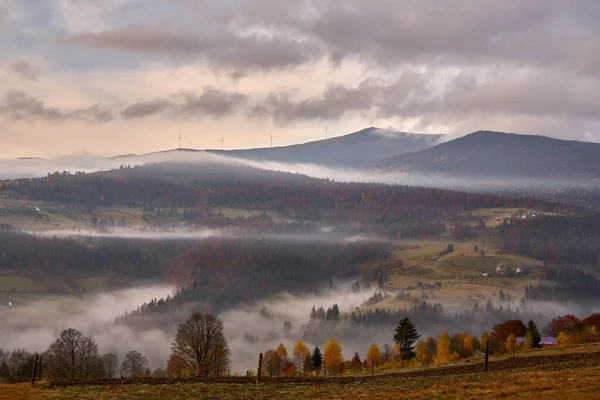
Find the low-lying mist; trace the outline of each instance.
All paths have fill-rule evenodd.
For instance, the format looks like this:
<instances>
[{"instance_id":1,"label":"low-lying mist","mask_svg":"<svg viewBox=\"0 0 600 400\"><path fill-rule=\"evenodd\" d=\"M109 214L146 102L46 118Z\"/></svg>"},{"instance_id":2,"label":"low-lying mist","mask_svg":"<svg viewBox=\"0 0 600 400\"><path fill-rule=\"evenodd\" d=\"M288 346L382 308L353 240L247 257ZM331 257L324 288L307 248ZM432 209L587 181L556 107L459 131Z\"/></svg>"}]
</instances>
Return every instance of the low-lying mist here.
<instances>
[{"instance_id":1,"label":"low-lying mist","mask_svg":"<svg viewBox=\"0 0 600 400\"><path fill-rule=\"evenodd\" d=\"M131 325L116 322L115 318L128 311L133 310L146 301L163 298L172 293L175 288L165 285L154 285L79 297L67 297L54 300L39 301L24 305L0 309L0 347L9 350L21 348L39 352L46 350L64 328L73 327L93 336L98 343L101 353L116 353L121 361L129 350L138 350L147 357L151 368L164 368L170 352L170 347L179 323L183 322L193 311L206 312L205 305L197 304L186 304L165 315L145 315L138 323ZM344 358L350 359L355 351L365 358L368 347L373 343L378 344L382 349L385 344L391 345L395 323L366 325L344 320L344 314L351 313L380 289L364 289L357 292L349 290L349 283L337 283L336 288L303 294L278 293L255 303L234 307L220 314L231 351L232 372L245 373L249 368L256 369L258 353L275 348L282 342L291 356L295 342L303 339L309 347L322 346L329 337L335 338L342 345ZM442 331L453 333L464 332L477 336L484 331L489 331L497 321L485 319L481 320L472 320L467 325L458 315L444 319L443 326L422 322L417 323L417 328L422 337L431 336L437 337ZM570 313L582 316L598 310L597 304L537 302L528 304L529 311L521 316L523 320L536 313L543 313L545 318L536 320L541 329L550 317ZM313 306L327 308L337 303L342 314L339 322L322 321L320 329L324 331L317 343L303 336L309 321L309 313ZM284 332L283 325L286 320L292 322L291 332Z\"/></svg>"},{"instance_id":2,"label":"low-lying mist","mask_svg":"<svg viewBox=\"0 0 600 400\"><path fill-rule=\"evenodd\" d=\"M191 151L176 150L172 151L140 155L123 156L115 158L78 155L44 159L0 159L0 179L8 179L40 177L56 171L67 171L73 173L79 171L88 173L116 169L123 165L141 165L161 163L177 163L197 165L210 164L243 167L300 174L319 179L329 179L340 182L369 182L473 191L529 190L555 188L585 188L590 182L585 180L561 179L543 177L509 176L496 175L490 176L465 175L461 176L424 174L409 172L328 167L323 165L250 160L202 151Z\"/></svg>"}]
</instances>

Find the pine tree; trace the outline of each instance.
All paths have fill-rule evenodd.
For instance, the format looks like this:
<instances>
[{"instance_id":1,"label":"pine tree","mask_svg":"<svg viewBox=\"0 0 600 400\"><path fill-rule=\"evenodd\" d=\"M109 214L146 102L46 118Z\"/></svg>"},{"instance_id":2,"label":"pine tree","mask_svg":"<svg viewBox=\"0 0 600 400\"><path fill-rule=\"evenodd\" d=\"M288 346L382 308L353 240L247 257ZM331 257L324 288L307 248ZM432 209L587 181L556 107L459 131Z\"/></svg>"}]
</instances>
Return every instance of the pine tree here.
<instances>
[{"instance_id":1,"label":"pine tree","mask_svg":"<svg viewBox=\"0 0 600 400\"><path fill-rule=\"evenodd\" d=\"M313 350L311 358L311 363L314 371L318 372L316 373L318 374L323 364L323 360L321 350L317 344Z\"/></svg>"},{"instance_id":2,"label":"pine tree","mask_svg":"<svg viewBox=\"0 0 600 400\"><path fill-rule=\"evenodd\" d=\"M410 359L415 356L414 347L414 343L421 337L417 332L415 325L410 321L408 317L401 320L396 328L395 333L393 338L395 343L396 343L400 346L401 354L403 359Z\"/></svg>"},{"instance_id":3,"label":"pine tree","mask_svg":"<svg viewBox=\"0 0 600 400\"><path fill-rule=\"evenodd\" d=\"M527 333L530 333L532 342L531 344L532 348L540 348L541 336L537 326L533 320L530 320L527 325Z\"/></svg>"}]
</instances>

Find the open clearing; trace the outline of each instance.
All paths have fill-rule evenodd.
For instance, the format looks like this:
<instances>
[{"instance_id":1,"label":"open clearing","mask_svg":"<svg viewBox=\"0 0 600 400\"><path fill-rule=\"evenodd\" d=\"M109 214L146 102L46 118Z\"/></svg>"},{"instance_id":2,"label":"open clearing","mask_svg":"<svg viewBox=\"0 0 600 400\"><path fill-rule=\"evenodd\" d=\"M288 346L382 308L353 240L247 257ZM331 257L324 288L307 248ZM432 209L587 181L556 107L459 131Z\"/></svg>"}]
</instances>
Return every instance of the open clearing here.
<instances>
[{"instance_id":1,"label":"open clearing","mask_svg":"<svg viewBox=\"0 0 600 400\"><path fill-rule=\"evenodd\" d=\"M542 350L521 354L514 358L504 356L491 359L488 373L483 373L481 359L474 359L454 365L438 367L427 367L381 372L372 377L366 375L323 378L271 378L259 385L246 378L223 378L211 381L187 380L170 380L166 381L146 379L118 381L106 381L101 384L77 386L51 386L43 381L33 386L29 384L0 385L0 398L7 400L66 399L114 400L119 399L282 399L411 399L472 399L489 398L534 399L547 398L558 399L597 399L600 388L600 346L595 345Z\"/></svg>"}]
</instances>

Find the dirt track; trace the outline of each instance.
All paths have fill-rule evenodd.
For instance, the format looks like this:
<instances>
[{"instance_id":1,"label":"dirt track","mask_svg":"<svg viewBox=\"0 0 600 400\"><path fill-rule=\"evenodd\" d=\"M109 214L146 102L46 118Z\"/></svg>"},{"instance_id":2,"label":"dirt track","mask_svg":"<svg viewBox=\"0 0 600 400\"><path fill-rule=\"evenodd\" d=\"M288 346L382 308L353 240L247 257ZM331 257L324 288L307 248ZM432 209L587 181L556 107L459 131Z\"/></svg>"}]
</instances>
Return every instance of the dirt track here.
<instances>
[{"instance_id":1,"label":"dirt track","mask_svg":"<svg viewBox=\"0 0 600 400\"><path fill-rule=\"evenodd\" d=\"M367 375L359 376L321 377L299 377L295 378L279 377L263 377L260 381L266 384L297 383L315 383L325 381L329 383L337 383L341 385L375 380L406 379L429 377L441 377L483 373L483 363L481 359L475 359L470 363L463 365L454 365L446 367L428 367L408 372L378 373L373 377ZM531 355L495 360L490 360L488 372L525 369L532 371L546 372L600 366L600 351L549 355ZM106 380L86 383L86 385L120 385L143 384L151 385L201 382L208 383L224 383L247 384L255 383L257 378L239 377L199 378L168 378L160 379L152 378L118 379ZM73 384L58 384L55 386L68 386Z\"/></svg>"}]
</instances>

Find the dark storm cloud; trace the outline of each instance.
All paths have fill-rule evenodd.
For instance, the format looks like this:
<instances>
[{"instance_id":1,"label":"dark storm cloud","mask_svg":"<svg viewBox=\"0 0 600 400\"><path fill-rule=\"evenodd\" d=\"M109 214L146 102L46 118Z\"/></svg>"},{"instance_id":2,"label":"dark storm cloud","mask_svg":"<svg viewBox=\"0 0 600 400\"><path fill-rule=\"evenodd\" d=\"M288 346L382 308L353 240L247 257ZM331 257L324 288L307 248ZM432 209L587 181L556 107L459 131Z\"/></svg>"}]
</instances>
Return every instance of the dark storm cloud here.
<instances>
[{"instance_id":1,"label":"dark storm cloud","mask_svg":"<svg viewBox=\"0 0 600 400\"><path fill-rule=\"evenodd\" d=\"M71 110L62 110L58 108L46 107L43 101L36 97L32 97L18 90L10 90L0 102L0 114L6 115L15 120L40 120L52 122L81 121L92 123L105 123L113 120L113 115L111 111L104 108L97 104L87 108Z\"/></svg>"},{"instance_id":2,"label":"dark storm cloud","mask_svg":"<svg viewBox=\"0 0 600 400\"><path fill-rule=\"evenodd\" d=\"M24 61L15 61L8 66L8 70L17 75L23 79L31 81L36 81L38 78L38 69L28 62Z\"/></svg>"},{"instance_id":3,"label":"dark storm cloud","mask_svg":"<svg viewBox=\"0 0 600 400\"><path fill-rule=\"evenodd\" d=\"M145 55L166 55L180 61L201 60L216 68L223 67L241 71L250 70L270 70L291 67L313 61L321 55L321 49L315 43L305 39L299 39L289 34L270 35L266 33L241 34L220 28L203 35L192 30L166 29L150 25L121 28L95 33L78 33L67 42L103 50L116 50Z\"/></svg>"},{"instance_id":4,"label":"dark storm cloud","mask_svg":"<svg viewBox=\"0 0 600 400\"><path fill-rule=\"evenodd\" d=\"M240 107L246 103L247 99L246 95L238 93L230 93L210 88L206 88L200 95L190 92L184 92L178 93L168 98L158 98L150 101L140 102L127 106L121 113L122 117L126 119L140 119L156 115L164 115L168 117L181 119L200 118L207 116L215 118L221 118L232 114L238 111Z\"/></svg>"}]
</instances>

